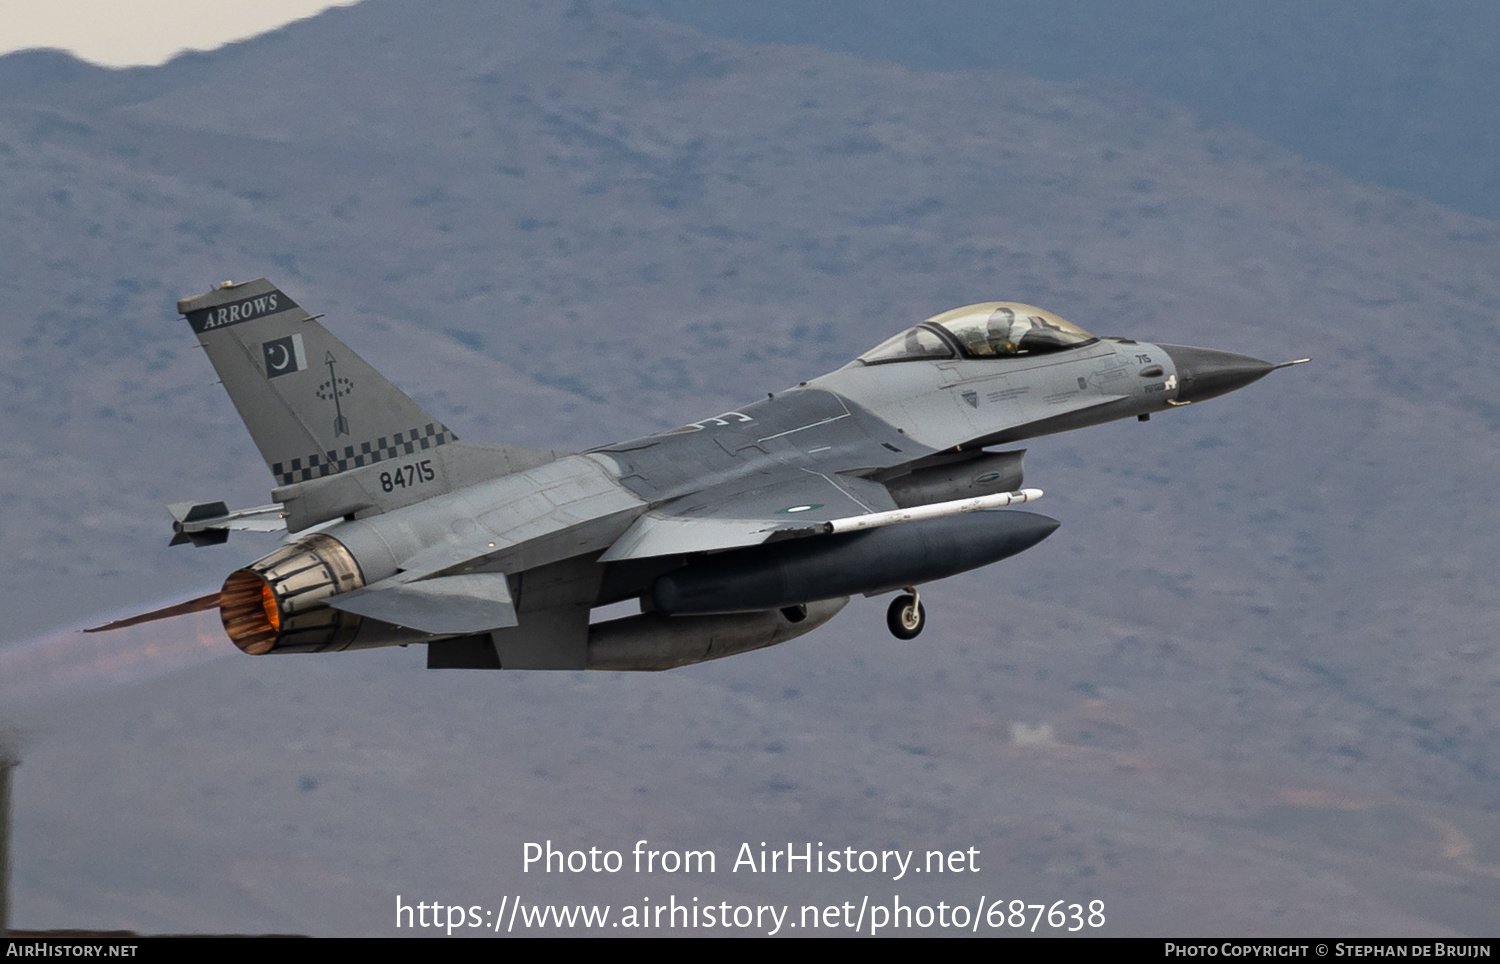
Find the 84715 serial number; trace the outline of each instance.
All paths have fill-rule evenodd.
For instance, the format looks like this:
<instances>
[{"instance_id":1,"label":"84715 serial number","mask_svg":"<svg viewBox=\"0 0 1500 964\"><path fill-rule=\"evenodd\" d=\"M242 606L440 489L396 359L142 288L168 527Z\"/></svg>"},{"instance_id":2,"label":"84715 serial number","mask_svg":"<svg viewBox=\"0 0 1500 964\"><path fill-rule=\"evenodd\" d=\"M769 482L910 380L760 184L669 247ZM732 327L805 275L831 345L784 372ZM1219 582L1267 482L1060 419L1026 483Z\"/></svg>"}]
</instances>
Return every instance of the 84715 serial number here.
<instances>
[{"instance_id":1,"label":"84715 serial number","mask_svg":"<svg viewBox=\"0 0 1500 964\"><path fill-rule=\"evenodd\" d=\"M379 478L382 490L387 493L429 482L435 481L435 472L431 460L423 460L380 472Z\"/></svg>"}]
</instances>

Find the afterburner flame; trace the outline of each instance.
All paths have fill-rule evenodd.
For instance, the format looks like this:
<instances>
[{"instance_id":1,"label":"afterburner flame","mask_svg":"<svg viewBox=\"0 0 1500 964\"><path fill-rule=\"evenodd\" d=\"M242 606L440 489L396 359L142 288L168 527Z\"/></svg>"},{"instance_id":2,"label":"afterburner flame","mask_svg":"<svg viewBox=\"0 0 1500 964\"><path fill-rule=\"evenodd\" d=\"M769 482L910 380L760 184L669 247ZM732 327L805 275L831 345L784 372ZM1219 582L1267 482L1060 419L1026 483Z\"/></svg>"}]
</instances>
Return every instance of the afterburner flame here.
<instances>
[{"instance_id":1,"label":"afterburner flame","mask_svg":"<svg viewBox=\"0 0 1500 964\"><path fill-rule=\"evenodd\" d=\"M251 655L260 655L268 652L274 647L280 626L280 614L272 587L263 577L249 570L239 570L232 573L225 582L220 595L220 613L226 633L238 648Z\"/></svg>"},{"instance_id":2,"label":"afterburner flame","mask_svg":"<svg viewBox=\"0 0 1500 964\"><path fill-rule=\"evenodd\" d=\"M262 590L262 602L268 622L273 630L280 630L280 615L273 590L268 583L263 583Z\"/></svg>"}]
</instances>

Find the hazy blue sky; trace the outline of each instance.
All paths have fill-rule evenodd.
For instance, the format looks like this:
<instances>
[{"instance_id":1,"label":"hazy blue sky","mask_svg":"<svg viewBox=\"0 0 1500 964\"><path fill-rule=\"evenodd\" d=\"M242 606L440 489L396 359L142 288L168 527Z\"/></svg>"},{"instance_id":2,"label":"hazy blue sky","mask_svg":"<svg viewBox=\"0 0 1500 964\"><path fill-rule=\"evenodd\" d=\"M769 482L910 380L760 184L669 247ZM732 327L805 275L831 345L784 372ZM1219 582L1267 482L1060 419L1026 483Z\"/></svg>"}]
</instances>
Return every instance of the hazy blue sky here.
<instances>
[{"instance_id":1,"label":"hazy blue sky","mask_svg":"<svg viewBox=\"0 0 1500 964\"><path fill-rule=\"evenodd\" d=\"M325 0L133 0L129 4L102 0L6 0L3 31L0 35L0 54L35 47L67 49L83 59L106 66L157 65L183 49L210 49L231 41L250 37L327 8L355 2L330 3Z\"/></svg>"}]
</instances>

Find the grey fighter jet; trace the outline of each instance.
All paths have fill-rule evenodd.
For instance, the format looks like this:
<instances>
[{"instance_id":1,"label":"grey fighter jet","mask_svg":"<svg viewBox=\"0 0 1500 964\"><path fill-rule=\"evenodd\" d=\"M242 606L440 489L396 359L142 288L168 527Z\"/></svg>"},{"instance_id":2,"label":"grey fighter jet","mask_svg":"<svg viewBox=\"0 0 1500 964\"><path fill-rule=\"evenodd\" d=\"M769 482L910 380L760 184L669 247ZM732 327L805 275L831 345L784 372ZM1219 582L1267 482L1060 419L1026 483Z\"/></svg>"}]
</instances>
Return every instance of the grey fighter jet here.
<instances>
[{"instance_id":1,"label":"grey fighter jet","mask_svg":"<svg viewBox=\"0 0 1500 964\"><path fill-rule=\"evenodd\" d=\"M177 543L222 543L232 529L287 530L282 547L229 576L218 593L98 628L108 629L195 611L218 608L228 636L245 653L315 653L422 642L432 668L662 670L766 647L807 633L836 616L852 596L900 591L887 620L895 636L912 639L926 623L916 586L996 562L1038 544L1060 524L1047 516L1001 508L1038 499L1040 490L1023 488L1022 451L989 447L1195 403L1242 387L1283 366L1225 352L1096 337L1044 309L996 301L947 311L894 336L840 369L742 407L659 434L574 454L465 442L373 369L285 294L264 279L222 287L178 302L276 480L272 505L232 511L222 502L172 505ZM640 614L591 623L591 609L636 598Z\"/></svg>"}]
</instances>

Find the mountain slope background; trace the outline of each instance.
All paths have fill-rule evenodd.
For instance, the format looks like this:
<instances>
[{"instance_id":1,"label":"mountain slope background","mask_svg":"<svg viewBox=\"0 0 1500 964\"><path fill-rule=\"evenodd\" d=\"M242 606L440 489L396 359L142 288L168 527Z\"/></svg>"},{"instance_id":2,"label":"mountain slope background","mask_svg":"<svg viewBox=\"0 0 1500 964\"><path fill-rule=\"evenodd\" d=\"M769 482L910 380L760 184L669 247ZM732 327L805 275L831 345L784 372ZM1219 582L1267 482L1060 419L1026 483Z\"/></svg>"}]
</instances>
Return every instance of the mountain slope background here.
<instances>
[{"instance_id":1,"label":"mountain slope background","mask_svg":"<svg viewBox=\"0 0 1500 964\"><path fill-rule=\"evenodd\" d=\"M0 58L0 344L6 455L0 462L0 591L11 639L2 714L21 730L13 917L18 926L393 934L396 895L468 905L523 899L845 901L865 892L970 904L979 896L1106 901L1110 933L1491 934L1500 880L1496 507L1484 495L1500 467L1500 409L1488 360L1497 304L1495 222L1347 177L1194 112L1110 83L1044 81L1002 71L930 73L806 47L738 44L600 5L368 2L152 70L107 71L43 51ZM910 323L954 305L1000 297L1038 303L1097 333L1316 361L1208 405L1030 443L1027 472L1064 528L1017 560L930 587L930 629L913 645L884 636L882 601L857 601L829 628L771 651L658 676L426 673L418 648L306 659L214 658L140 684L50 690L26 676L25 638L206 591L271 543L167 551L167 501L264 502L269 478L174 306L176 297L264 274L466 438L575 449L673 427L830 369ZM824 841L833 847L981 849L973 879L775 878L726 872L740 842ZM714 878L523 875L523 841L628 849L641 838L720 853ZM131 645L104 639L95 678ZM212 635L212 619L159 632Z\"/></svg>"},{"instance_id":2,"label":"mountain slope background","mask_svg":"<svg viewBox=\"0 0 1500 964\"><path fill-rule=\"evenodd\" d=\"M1394 0L1325 0L1317 4L1264 0L1251 5L1202 4L1189 0L1057 0L1043 5L1017 0L932 0L919 6L897 0L827 0L811 6L783 0L747 4L714 0L620 0L622 5L740 41L807 44L929 71L959 71L999 68L1056 81L1123 81L1150 96L1182 104L1360 179L1410 191L1452 207L1494 219L1500 212L1500 105L1493 92L1500 69L1500 10L1479 0L1420 5Z\"/></svg>"}]
</instances>

